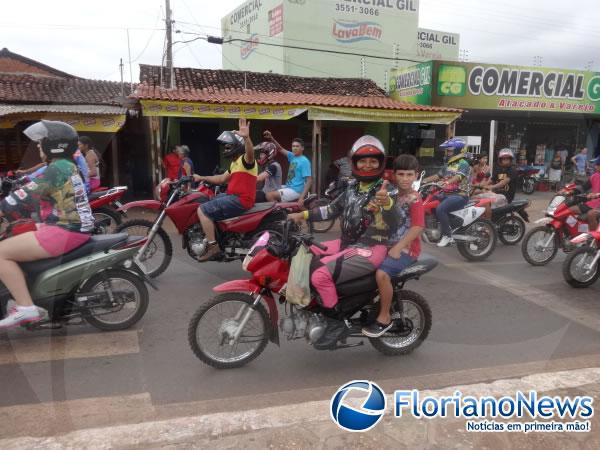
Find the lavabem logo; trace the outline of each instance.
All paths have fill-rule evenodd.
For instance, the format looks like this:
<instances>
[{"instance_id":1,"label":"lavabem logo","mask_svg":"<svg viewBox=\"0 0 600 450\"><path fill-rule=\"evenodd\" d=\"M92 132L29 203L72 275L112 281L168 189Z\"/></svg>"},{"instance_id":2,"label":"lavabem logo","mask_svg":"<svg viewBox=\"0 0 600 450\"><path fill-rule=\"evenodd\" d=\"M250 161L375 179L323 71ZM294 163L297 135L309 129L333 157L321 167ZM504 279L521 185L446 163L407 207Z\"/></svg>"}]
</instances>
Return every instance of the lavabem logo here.
<instances>
[{"instance_id":1,"label":"lavabem logo","mask_svg":"<svg viewBox=\"0 0 600 450\"><path fill-rule=\"evenodd\" d=\"M351 21L335 20L333 24L332 34L338 42L347 43L351 43L366 40L381 40L382 34L382 28L378 23L367 21L363 22Z\"/></svg>"},{"instance_id":2,"label":"lavabem logo","mask_svg":"<svg viewBox=\"0 0 600 450\"><path fill-rule=\"evenodd\" d=\"M361 432L370 430L380 421L384 414L386 407L386 400L384 392L376 383L366 380L354 380L339 388L337 392L332 396L330 407L330 412L332 420L342 429L353 432ZM351 406L352 402L349 397L356 398L360 401L360 407Z\"/></svg>"}]
</instances>

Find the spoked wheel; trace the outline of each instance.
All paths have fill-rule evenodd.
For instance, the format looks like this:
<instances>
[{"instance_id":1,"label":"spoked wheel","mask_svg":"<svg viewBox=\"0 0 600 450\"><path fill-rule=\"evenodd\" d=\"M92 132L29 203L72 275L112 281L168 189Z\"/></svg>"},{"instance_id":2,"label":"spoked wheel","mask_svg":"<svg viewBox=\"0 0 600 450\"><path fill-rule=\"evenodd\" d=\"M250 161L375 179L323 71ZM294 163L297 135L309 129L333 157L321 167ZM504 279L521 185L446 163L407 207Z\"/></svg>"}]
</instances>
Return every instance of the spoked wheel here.
<instances>
[{"instance_id":1,"label":"spoked wheel","mask_svg":"<svg viewBox=\"0 0 600 450\"><path fill-rule=\"evenodd\" d=\"M522 243L522 254L525 260L530 264L536 266L542 266L548 264L557 254L559 246L559 239L557 234L553 229L546 226L539 226L530 230L525 237Z\"/></svg>"},{"instance_id":2,"label":"spoked wheel","mask_svg":"<svg viewBox=\"0 0 600 450\"><path fill-rule=\"evenodd\" d=\"M149 302L149 295L145 283L136 275L125 270L114 269L95 275L89 279L80 290L81 293L94 292L103 292L108 293L108 298L100 301L91 298L87 311L84 315L85 320L93 326L103 331L114 331L127 329L139 321L147 310Z\"/></svg>"},{"instance_id":3,"label":"spoked wheel","mask_svg":"<svg viewBox=\"0 0 600 450\"><path fill-rule=\"evenodd\" d=\"M496 229L493 223L486 219L478 219L464 230L464 235L475 237L475 240L467 242L463 241L457 241L457 248L459 253L468 260L473 261L480 261L485 259L491 255L496 247L497 239L497 234Z\"/></svg>"},{"instance_id":4,"label":"spoked wheel","mask_svg":"<svg viewBox=\"0 0 600 450\"><path fill-rule=\"evenodd\" d=\"M379 351L384 354L391 356L407 354L411 352L419 346L427 337L432 325L432 315L431 310L426 300L420 295L415 292L406 290L401 290L396 292L396 298L392 305L392 319L394 323L393 327L381 337L377 338L369 338L370 343Z\"/></svg>"},{"instance_id":5,"label":"spoked wheel","mask_svg":"<svg viewBox=\"0 0 600 450\"><path fill-rule=\"evenodd\" d=\"M92 211L93 216L96 222L98 222L108 218L110 221L108 226L101 226L99 231L102 231L102 234L110 234L114 233L117 228L122 222L122 218L119 212L107 207L99 207Z\"/></svg>"},{"instance_id":6,"label":"spoked wheel","mask_svg":"<svg viewBox=\"0 0 600 450\"><path fill-rule=\"evenodd\" d=\"M140 267L149 277L154 278L163 273L167 268L171 261L173 253L172 243L167 233L161 227L147 247L143 254L135 256ZM148 235L154 224L150 221L142 219L137 219L124 222L116 229L116 233L125 232L132 236L144 237Z\"/></svg>"},{"instance_id":7,"label":"spoked wheel","mask_svg":"<svg viewBox=\"0 0 600 450\"><path fill-rule=\"evenodd\" d=\"M513 215L512 216L508 216L500 220L498 224L498 237L501 242L506 245L517 245L523 238L526 231L526 225L524 220L520 217Z\"/></svg>"},{"instance_id":8,"label":"spoked wheel","mask_svg":"<svg viewBox=\"0 0 600 450\"><path fill-rule=\"evenodd\" d=\"M206 364L219 369L224 369L241 367L259 356L267 345L271 331L271 327L268 315L262 304L253 305L254 300L250 295L239 293L228 293L219 295L200 307L191 319L188 329L188 342L195 355ZM239 328L247 316L247 320L242 329Z\"/></svg>"},{"instance_id":9,"label":"spoked wheel","mask_svg":"<svg viewBox=\"0 0 600 450\"><path fill-rule=\"evenodd\" d=\"M324 233L330 230L333 226L335 222L335 218L330 220L315 222L309 222L309 231L312 233ZM311 209L317 207L327 206L330 202L330 201L326 199L319 199L311 204Z\"/></svg>"},{"instance_id":10,"label":"spoked wheel","mask_svg":"<svg viewBox=\"0 0 600 450\"><path fill-rule=\"evenodd\" d=\"M600 274L599 265L593 261L599 250L586 246L578 248L571 253L563 263L563 276L566 282L573 287L578 288L583 288L588 287L598 280Z\"/></svg>"}]
</instances>

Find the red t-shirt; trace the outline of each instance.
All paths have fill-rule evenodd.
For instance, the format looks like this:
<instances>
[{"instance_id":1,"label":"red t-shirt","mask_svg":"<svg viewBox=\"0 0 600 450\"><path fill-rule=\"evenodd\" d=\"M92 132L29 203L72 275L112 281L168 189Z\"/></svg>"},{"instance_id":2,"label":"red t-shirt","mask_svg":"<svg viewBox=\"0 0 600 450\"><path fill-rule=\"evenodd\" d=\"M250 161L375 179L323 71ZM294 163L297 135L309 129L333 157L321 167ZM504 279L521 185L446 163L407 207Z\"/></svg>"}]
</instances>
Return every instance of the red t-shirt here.
<instances>
[{"instance_id":1,"label":"red t-shirt","mask_svg":"<svg viewBox=\"0 0 600 450\"><path fill-rule=\"evenodd\" d=\"M600 193L600 173L597 172L590 176L589 181L591 185L591 193ZM595 199L586 203L586 205L592 208L598 208L600 205L600 199Z\"/></svg>"},{"instance_id":2,"label":"red t-shirt","mask_svg":"<svg viewBox=\"0 0 600 450\"><path fill-rule=\"evenodd\" d=\"M242 155L232 162L229 171L231 175L227 189L227 194L238 196L243 207L250 210L254 205L255 201L257 178L257 173L258 173L256 161L252 162L252 166L248 167L244 159L244 155Z\"/></svg>"},{"instance_id":3,"label":"red t-shirt","mask_svg":"<svg viewBox=\"0 0 600 450\"><path fill-rule=\"evenodd\" d=\"M418 192L414 191L405 195L399 195L396 197L392 211L395 217L394 224L394 229L390 229L388 242L388 246L391 247L401 240L406 234L412 226L416 226L425 227L425 218L422 200ZM421 252L420 238L416 238L412 242L408 253L414 258L418 258Z\"/></svg>"},{"instance_id":4,"label":"red t-shirt","mask_svg":"<svg viewBox=\"0 0 600 450\"><path fill-rule=\"evenodd\" d=\"M168 154L163 158L163 165L166 171L166 177L170 179L174 180L178 179L178 174L181 163L180 157L172 152Z\"/></svg>"}]
</instances>

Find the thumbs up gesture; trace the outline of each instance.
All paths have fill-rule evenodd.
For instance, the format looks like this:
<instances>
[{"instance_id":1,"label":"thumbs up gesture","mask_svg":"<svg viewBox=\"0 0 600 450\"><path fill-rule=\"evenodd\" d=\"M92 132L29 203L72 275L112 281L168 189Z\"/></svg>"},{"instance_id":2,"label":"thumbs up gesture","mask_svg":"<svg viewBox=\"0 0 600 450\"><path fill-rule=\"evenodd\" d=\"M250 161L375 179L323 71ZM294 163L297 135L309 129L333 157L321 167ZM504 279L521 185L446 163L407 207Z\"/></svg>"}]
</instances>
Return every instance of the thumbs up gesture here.
<instances>
[{"instance_id":1,"label":"thumbs up gesture","mask_svg":"<svg viewBox=\"0 0 600 450\"><path fill-rule=\"evenodd\" d=\"M375 197L376 203L380 206L387 206L389 203L389 195L387 187L388 189L389 182L388 180L384 180L380 189L376 194Z\"/></svg>"}]
</instances>

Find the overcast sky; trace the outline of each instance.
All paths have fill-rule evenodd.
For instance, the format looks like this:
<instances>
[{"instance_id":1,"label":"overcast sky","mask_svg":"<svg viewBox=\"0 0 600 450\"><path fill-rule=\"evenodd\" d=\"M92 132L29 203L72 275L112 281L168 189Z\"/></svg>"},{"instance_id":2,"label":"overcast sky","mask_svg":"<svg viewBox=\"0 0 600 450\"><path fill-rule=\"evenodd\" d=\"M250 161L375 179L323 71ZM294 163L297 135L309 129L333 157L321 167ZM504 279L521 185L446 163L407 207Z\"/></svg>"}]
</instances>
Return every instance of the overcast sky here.
<instances>
[{"instance_id":1,"label":"overcast sky","mask_svg":"<svg viewBox=\"0 0 600 450\"><path fill-rule=\"evenodd\" d=\"M89 78L119 80L119 58L125 61L125 80L129 82L127 27L129 32L134 81L138 81L138 63L160 64L164 46L164 0L41 1L24 0L2 2L2 13L0 17L0 46L72 74ZM592 61L592 69L600 71L600 2L596 0L515 0L493 1L469 0L420 0L420 26L461 33L461 48L469 50L469 61L475 61L532 65L535 56L542 56L542 66L584 69ZM220 35L220 18L240 4L243 0L170 0L177 29L187 33L202 33ZM191 44L175 44L175 66L187 67L221 68L220 46L197 40ZM194 35L174 34L174 41L189 39Z\"/></svg>"}]
</instances>

